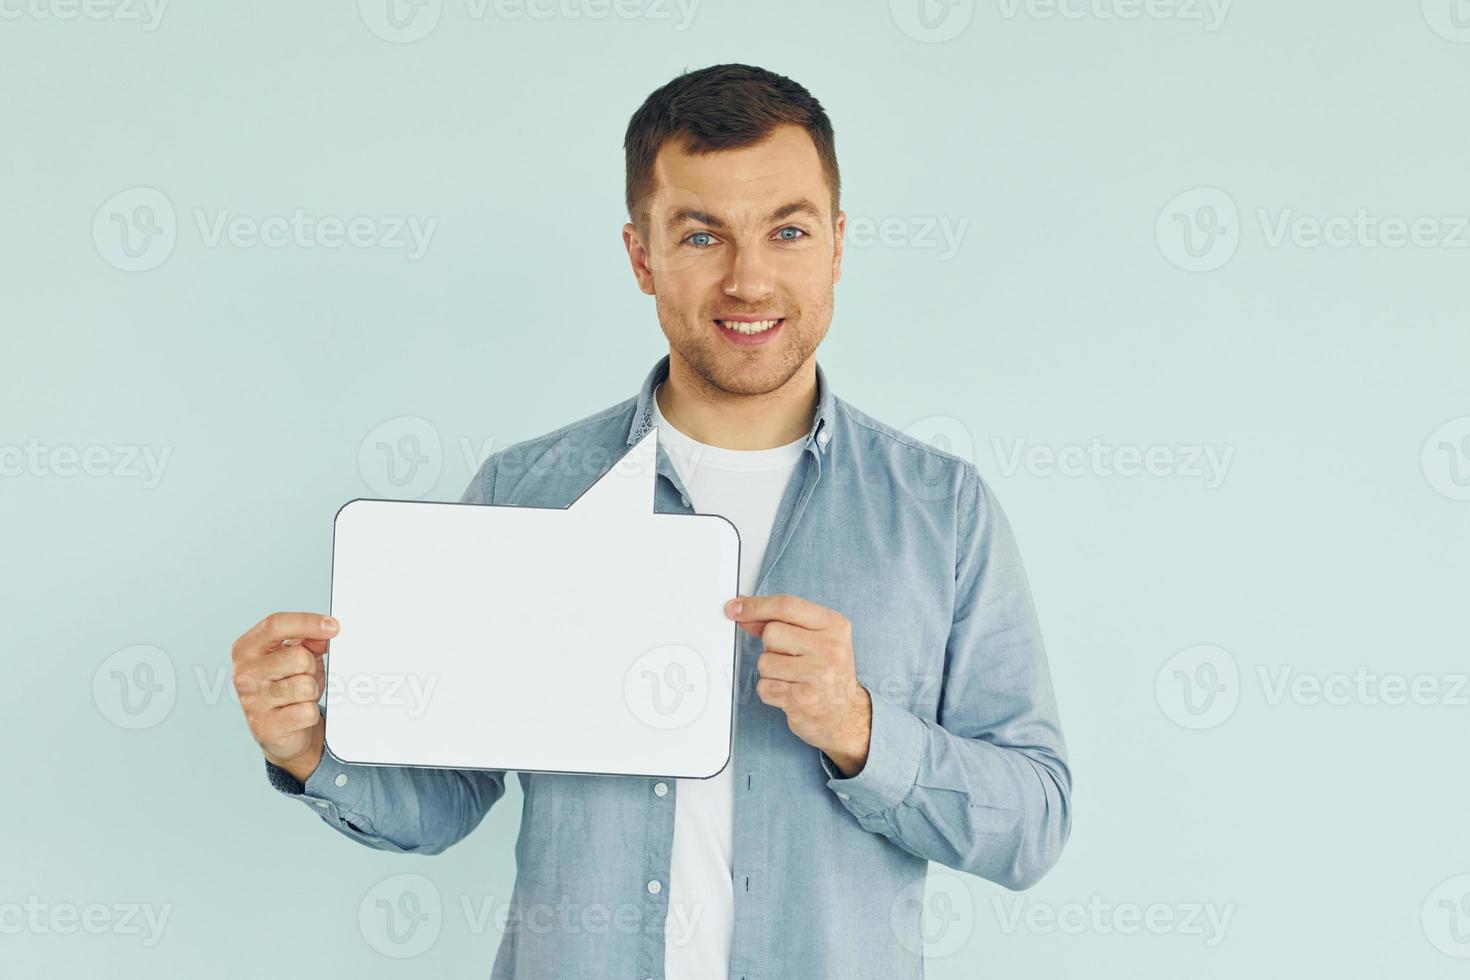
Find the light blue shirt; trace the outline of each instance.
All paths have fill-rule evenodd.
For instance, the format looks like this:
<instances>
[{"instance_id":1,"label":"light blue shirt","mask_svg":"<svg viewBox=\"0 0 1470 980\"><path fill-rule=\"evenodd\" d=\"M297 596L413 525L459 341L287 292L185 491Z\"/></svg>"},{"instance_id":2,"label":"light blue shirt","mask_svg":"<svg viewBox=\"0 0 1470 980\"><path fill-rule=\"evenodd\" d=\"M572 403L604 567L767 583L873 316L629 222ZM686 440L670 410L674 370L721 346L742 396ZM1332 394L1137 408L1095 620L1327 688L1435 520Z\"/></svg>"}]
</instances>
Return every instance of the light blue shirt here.
<instances>
[{"instance_id":1,"label":"light blue shirt","mask_svg":"<svg viewBox=\"0 0 1470 980\"><path fill-rule=\"evenodd\" d=\"M928 860L1013 888L1027 888L1055 864L1069 835L1071 777L1040 630L1013 533L992 492L972 464L888 427L835 397L818 365L818 402L802 460L781 503L758 579L757 594L791 593L840 612L851 622L857 676L872 698L871 744L864 768L851 779L789 730L783 712L754 696L761 641L739 630L734 754L734 926L729 977L745 980L894 980L923 977L920 908ZM662 978L676 782L657 778L520 773L523 805L510 910L491 980L546 978ZM348 765L326 753L305 784L267 762L271 784L305 803L329 825L359 843L387 851L436 855L467 836L505 792L506 772ZM561 429L491 454L460 500L477 504L566 507L651 428L653 388L669 373L667 355L651 371L637 396ZM655 511L694 512L666 453L658 450Z\"/></svg>"}]
</instances>

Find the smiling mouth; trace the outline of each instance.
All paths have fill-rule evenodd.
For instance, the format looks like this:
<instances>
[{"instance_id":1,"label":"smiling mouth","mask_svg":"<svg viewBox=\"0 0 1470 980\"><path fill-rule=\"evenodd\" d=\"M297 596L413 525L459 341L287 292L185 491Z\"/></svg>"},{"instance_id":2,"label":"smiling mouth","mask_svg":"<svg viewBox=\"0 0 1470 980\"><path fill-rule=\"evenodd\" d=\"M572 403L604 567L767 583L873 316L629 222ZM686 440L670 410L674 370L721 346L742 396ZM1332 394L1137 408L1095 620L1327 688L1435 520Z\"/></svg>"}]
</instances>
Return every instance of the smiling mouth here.
<instances>
[{"instance_id":1,"label":"smiling mouth","mask_svg":"<svg viewBox=\"0 0 1470 980\"><path fill-rule=\"evenodd\" d=\"M754 335L763 333L777 326L783 322L784 318L751 321L739 320L718 320L714 321L725 329L743 335Z\"/></svg>"}]
</instances>

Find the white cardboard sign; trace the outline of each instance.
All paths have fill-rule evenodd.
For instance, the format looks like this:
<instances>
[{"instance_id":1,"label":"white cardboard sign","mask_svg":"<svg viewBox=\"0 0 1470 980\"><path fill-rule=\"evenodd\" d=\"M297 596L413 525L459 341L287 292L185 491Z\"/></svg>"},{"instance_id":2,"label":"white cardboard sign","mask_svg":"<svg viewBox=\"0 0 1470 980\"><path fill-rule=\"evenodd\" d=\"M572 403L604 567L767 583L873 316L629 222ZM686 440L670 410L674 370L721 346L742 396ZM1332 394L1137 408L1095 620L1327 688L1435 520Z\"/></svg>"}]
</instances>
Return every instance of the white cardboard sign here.
<instances>
[{"instance_id":1,"label":"white cardboard sign","mask_svg":"<svg viewBox=\"0 0 1470 980\"><path fill-rule=\"evenodd\" d=\"M724 603L738 592L739 538L733 524L719 515L662 514L653 512L656 448L655 428L567 509L360 499L340 508L334 527L331 612L342 624L327 656L326 740L328 751L346 763L424 767L709 778L725 767L732 748L737 625L723 614Z\"/></svg>"}]
</instances>

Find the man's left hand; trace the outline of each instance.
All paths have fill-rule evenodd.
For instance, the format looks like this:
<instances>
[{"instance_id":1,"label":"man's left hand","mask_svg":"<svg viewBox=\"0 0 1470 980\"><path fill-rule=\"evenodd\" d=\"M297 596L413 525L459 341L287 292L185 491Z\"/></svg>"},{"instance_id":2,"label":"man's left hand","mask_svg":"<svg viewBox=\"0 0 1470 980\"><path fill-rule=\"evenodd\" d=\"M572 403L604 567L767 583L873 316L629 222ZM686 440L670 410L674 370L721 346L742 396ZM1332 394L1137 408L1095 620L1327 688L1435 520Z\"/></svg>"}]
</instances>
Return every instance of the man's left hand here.
<instances>
[{"instance_id":1,"label":"man's left hand","mask_svg":"<svg viewBox=\"0 0 1470 980\"><path fill-rule=\"evenodd\" d=\"M803 741L823 751L847 778L859 773L867 761L871 723L871 698L856 676L850 622L838 612L791 594L739 596L726 603L725 613L750 634L763 639L764 651L757 663L759 678L755 691L764 703L784 710L790 730Z\"/></svg>"}]
</instances>

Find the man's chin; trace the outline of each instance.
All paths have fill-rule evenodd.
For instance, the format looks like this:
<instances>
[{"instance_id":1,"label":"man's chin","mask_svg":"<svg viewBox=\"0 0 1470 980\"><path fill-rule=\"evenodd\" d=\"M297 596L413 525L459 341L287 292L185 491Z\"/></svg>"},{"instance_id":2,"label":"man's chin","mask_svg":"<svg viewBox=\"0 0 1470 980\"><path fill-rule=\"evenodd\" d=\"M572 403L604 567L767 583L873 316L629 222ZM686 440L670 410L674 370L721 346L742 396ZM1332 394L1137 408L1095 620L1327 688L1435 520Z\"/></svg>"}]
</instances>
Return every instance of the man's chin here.
<instances>
[{"instance_id":1,"label":"man's chin","mask_svg":"<svg viewBox=\"0 0 1470 980\"><path fill-rule=\"evenodd\" d=\"M704 379L714 386L730 394L749 396L765 395L778 390L788 382L800 367L789 363L789 358L783 357L779 351L772 350L764 353L760 358L734 358L735 363L724 362L717 365ZM748 363L741 364L742 359Z\"/></svg>"},{"instance_id":2,"label":"man's chin","mask_svg":"<svg viewBox=\"0 0 1470 980\"><path fill-rule=\"evenodd\" d=\"M703 384L716 391L735 396L762 396L776 391L788 383L804 363L800 344L793 343L797 337L781 337L771 346L739 349L717 337L712 344L707 337L703 343L685 336L679 344L670 336L670 349Z\"/></svg>"},{"instance_id":3,"label":"man's chin","mask_svg":"<svg viewBox=\"0 0 1470 980\"><path fill-rule=\"evenodd\" d=\"M759 396L768 394L780 388L783 382L775 382L765 383L745 378L736 378L712 382L713 386L728 394L743 396Z\"/></svg>"}]
</instances>

